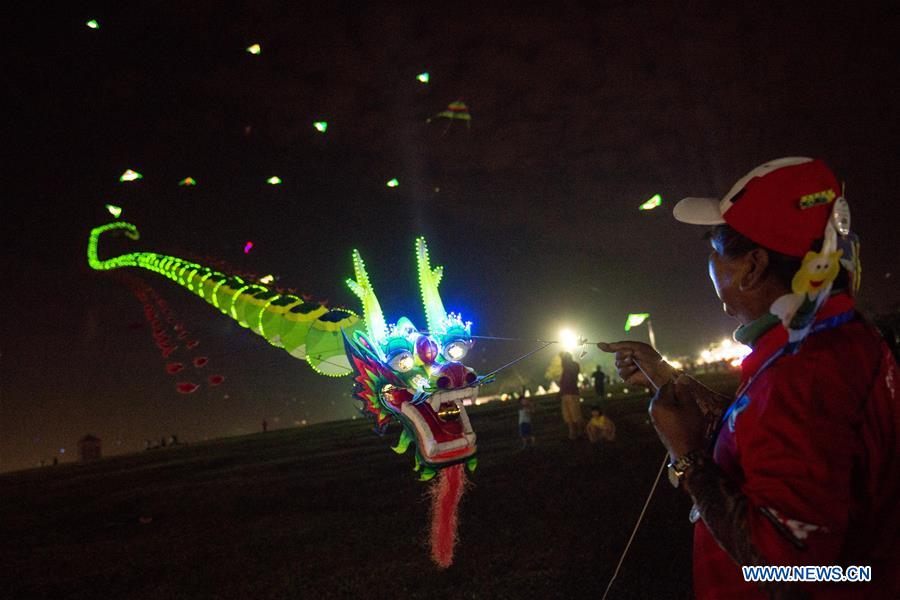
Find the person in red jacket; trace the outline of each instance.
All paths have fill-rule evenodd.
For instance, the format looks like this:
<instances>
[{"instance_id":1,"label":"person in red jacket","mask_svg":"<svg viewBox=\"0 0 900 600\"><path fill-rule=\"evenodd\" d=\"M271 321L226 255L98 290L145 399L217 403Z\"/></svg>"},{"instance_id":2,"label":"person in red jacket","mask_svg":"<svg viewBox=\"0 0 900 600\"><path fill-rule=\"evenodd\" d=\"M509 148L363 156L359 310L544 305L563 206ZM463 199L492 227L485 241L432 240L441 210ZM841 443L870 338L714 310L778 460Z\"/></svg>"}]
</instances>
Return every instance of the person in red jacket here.
<instances>
[{"instance_id":1,"label":"person in red jacket","mask_svg":"<svg viewBox=\"0 0 900 600\"><path fill-rule=\"evenodd\" d=\"M740 322L735 338L753 349L741 365L741 382L734 398L721 396L671 367L648 345L632 342L600 344L601 349L616 353L617 370L628 383L660 388L648 409L657 432L670 454L669 480L689 493L694 501L694 586L697 599L788 597L839 598L900 598L900 407L896 391L900 376L895 359L875 329L854 310L853 293L859 282L858 242L850 232L850 211L835 176L822 161L795 157L770 161L747 174L721 199L684 198L674 209L678 221L712 226L709 274L726 312ZM851 583L746 582L742 566L871 566L871 581Z\"/></svg>"}]
</instances>

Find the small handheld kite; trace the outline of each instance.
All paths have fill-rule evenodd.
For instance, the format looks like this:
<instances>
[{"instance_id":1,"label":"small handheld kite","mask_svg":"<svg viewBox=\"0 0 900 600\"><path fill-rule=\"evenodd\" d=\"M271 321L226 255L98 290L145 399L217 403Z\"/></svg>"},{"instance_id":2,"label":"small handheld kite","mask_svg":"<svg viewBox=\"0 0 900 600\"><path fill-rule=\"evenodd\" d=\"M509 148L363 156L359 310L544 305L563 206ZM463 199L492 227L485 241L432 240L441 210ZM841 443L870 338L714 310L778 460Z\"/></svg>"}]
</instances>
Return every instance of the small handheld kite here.
<instances>
[{"instance_id":1,"label":"small handheld kite","mask_svg":"<svg viewBox=\"0 0 900 600\"><path fill-rule=\"evenodd\" d=\"M114 222L91 230L87 250L88 263L96 271L127 267L141 267L173 280L277 347L306 362L319 374L338 377L354 374L355 397L362 402L361 412L374 420L376 433L384 434L393 421L401 424L400 442L392 449L399 454L413 447L415 467L423 481L436 479L432 486L431 559L442 569L452 564L457 527L457 508L465 486L465 469L476 470L476 438L464 405L477 397L478 387L491 379L481 376L461 362L474 344L469 323L456 314L446 312L438 290L444 272L441 267L432 268L424 238L416 239L416 264L428 331L419 330L406 316L388 325L358 250L353 252L354 277L346 283L363 304L364 318L347 309L333 308L289 294L282 294L260 283L248 282L180 258L149 252L135 252L104 260L98 258L98 239L104 232L119 231L133 240L140 238L136 226L125 222ZM208 378L211 385L221 383L220 375Z\"/></svg>"}]
</instances>

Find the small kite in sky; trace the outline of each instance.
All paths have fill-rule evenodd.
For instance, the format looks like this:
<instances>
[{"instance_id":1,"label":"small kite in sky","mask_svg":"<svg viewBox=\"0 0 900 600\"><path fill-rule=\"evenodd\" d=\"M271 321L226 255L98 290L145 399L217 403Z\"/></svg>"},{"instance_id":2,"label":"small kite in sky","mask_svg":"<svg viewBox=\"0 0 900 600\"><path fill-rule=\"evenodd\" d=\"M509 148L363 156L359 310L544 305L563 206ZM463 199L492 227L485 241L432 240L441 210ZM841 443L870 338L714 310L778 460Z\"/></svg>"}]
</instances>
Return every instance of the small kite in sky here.
<instances>
[{"instance_id":1,"label":"small kite in sky","mask_svg":"<svg viewBox=\"0 0 900 600\"><path fill-rule=\"evenodd\" d=\"M86 25L87 27L93 29L98 29L101 27L96 19L92 19L88 21L87 20Z\"/></svg>"},{"instance_id":2,"label":"small kite in sky","mask_svg":"<svg viewBox=\"0 0 900 600\"><path fill-rule=\"evenodd\" d=\"M252 249L254 245L252 241L247 241L243 249L244 254L249 254L250 250Z\"/></svg>"},{"instance_id":3,"label":"small kite in sky","mask_svg":"<svg viewBox=\"0 0 900 600\"><path fill-rule=\"evenodd\" d=\"M277 176L272 176L266 180L267 183L271 185L278 185L282 183L282 180Z\"/></svg>"},{"instance_id":4,"label":"small kite in sky","mask_svg":"<svg viewBox=\"0 0 900 600\"><path fill-rule=\"evenodd\" d=\"M447 108L426 121L429 123L437 119L447 119L447 130L454 120L460 120L466 122L467 127L470 127L471 121L471 117L467 104L460 99L450 103Z\"/></svg>"},{"instance_id":5,"label":"small kite in sky","mask_svg":"<svg viewBox=\"0 0 900 600\"><path fill-rule=\"evenodd\" d=\"M213 375L208 378L209 384L214 386L219 385L225 380L224 376L220 375Z\"/></svg>"},{"instance_id":6,"label":"small kite in sky","mask_svg":"<svg viewBox=\"0 0 900 600\"><path fill-rule=\"evenodd\" d=\"M191 177L187 177L180 181L178 185L181 186L194 186L197 184L196 180Z\"/></svg>"},{"instance_id":7,"label":"small kite in sky","mask_svg":"<svg viewBox=\"0 0 900 600\"><path fill-rule=\"evenodd\" d=\"M185 382L181 382L176 385L177 392L184 394L189 394L195 392L199 387L199 385L193 383Z\"/></svg>"},{"instance_id":8,"label":"small kite in sky","mask_svg":"<svg viewBox=\"0 0 900 600\"><path fill-rule=\"evenodd\" d=\"M122 182L128 182L137 180L143 178L142 174L131 169L128 169L120 176L119 181Z\"/></svg>"},{"instance_id":9,"label":"small kite in sky","mask_svg":"<svg viewBox=\"0 0 900 600\"><path fill-rule=\"evenodd\" d=\"M266 284L266 285L274 283L275 279L274 275L270 274L260 277L259 282L262 284Z\"/></svg>"},{"instance_id":10,"label":"small kite in sky","mask_svg":"<svg viewBox=\"0 0 900 600\"><path fill-rule=\"evenodd\" d=\"M399 182L397 178L393 178L386 182L386 186L392 188L394 188L399 186Z\"/></svg>"},{"instance_id":11,"label":"small kite in sky","mask_svg":"<svg viewBox=\"0 0 900 600\"><path fill-rule=\"evenodd\" d=\"M327 130L328 126L328 121L315 121L312 126L319 132L324 134Z\"/></svg>"},{"instance_id":12,"label":"small kite in sky","mask_svg":"<svg viewBox=\"0 0 900 600\"><path fill-rule=\"evenodd\" d=\"M651 210L658 207L662 204L662 199L660 194L656 194L639 206L639 210Z\"/></svg>"},{"instance_id":13,"label":"small kite in sky","mask_svg":"<svg viewBox=\"0 0 900 600\"><path fill-rule=\"evenodd\" d=\"M650 317L650 313L632 313L627 316L625 327L625 332L630 331L631 327L636 327L642 324Z\"/></svg>"},{"instance_id":14,"label":"small kite in sky","mask_svg":"<svg viewBox=\"0 0 900 600\"><path fill-rule=\"evenodd\" d=\"M258 55L261 53L261 48L260 44L256 43L255 43L245 49L249 54Z\"/></svg>"},{"instance_id":15,"label":"small kite in sky","mask_svg":"<svg viewBox=\"0 0 900 600\"><path fill-rule=\"evenodd\" d=\"M122 208L111 204L106 204L105 207L110 214L115 218L119 218L122 212Z\"/></svg>"},{"instance_id":16,"label":"small kite in sky","mask_svg":"<svg viewBox=\"0 0 900 600\"><path fill-rule=\"evenodd\" d=\"M420 82L424 84L428 84L430 80L430 74L427 72L422 72L416 76L416 79Z\"/></svg>"}]
</instances>

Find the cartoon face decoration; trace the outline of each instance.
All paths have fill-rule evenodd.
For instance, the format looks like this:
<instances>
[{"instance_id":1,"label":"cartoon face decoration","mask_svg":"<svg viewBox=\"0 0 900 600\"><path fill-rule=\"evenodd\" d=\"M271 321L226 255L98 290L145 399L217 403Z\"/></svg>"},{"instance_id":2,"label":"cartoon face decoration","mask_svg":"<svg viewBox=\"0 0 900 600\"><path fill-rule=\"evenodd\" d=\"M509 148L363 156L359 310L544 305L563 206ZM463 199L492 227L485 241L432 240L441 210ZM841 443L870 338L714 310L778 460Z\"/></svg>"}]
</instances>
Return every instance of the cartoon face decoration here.
<instances>
[{"instance_id":1,"label":"cartoon face decoration","mask_svg":"<svg viewBox=\"0 0 900 600\"><path fill-rule=\"evenodd\" d=\"M805 294L811 298L815 298L824 289L830 289L830 285L835 279L839 273L840 265L839 260L843 253L840 249L834 252L826 253L807 252L803 259L801 267L795 275L792 281L792 292L799 294Z\"/></svg>"},{"instance_id":2,"label":"cartoon face decoration","mask_svg":"<svg viewBox=\"0 0 900 600\"><path fill-rule=\"evenodd\" d=\"M416 454L416 470L422 469L422 479L430 479L439 468L463 462L471 469L475 468L476 438L464 406L476 399L479 385L486 381L463 363L474 342L471 337L471 323L463 321L459 315L445 311L437 289L442 275L442 268L431 269L424 238L417 239L417 259L420 285L428 326L428 331L421 331L405 316L389 327L385 322L359 253L354 251L355 280L348 280L349 287L363 302L367 332L357 331L344 338L347 355L356 372L356 397L363 402L362 413L374 419L376 432L384 433L391 421L399 421L403 428L400 441L394 450L402 454L412 443Z\"/></svg>"}]
</instances>

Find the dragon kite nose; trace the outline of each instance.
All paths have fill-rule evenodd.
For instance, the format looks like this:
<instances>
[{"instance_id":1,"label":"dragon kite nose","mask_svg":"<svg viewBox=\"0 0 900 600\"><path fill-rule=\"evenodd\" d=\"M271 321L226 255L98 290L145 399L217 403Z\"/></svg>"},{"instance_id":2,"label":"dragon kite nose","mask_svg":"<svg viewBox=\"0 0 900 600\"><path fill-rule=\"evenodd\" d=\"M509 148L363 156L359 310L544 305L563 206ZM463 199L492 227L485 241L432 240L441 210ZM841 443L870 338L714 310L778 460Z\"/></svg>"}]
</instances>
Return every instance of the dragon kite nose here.
<instances>
[{"instance_id":1,"label":"dragon kite nose","mask_svg":"<svg viewBox=\"0 0 900 600\"><path fill-rule=\"evenodd\" d=\"M436 383L437 387L443 389L456 389L474 383L477 377L474 371L457 362L444 364L439 371Z\"/></svg>"}]
</instances>

